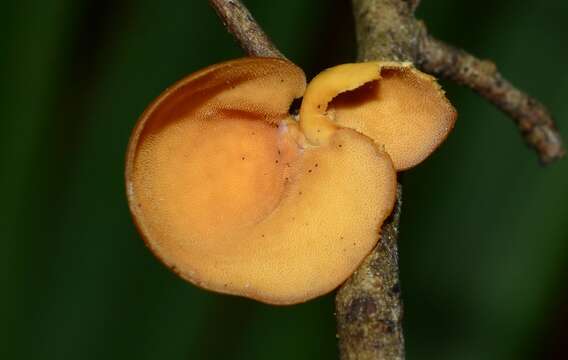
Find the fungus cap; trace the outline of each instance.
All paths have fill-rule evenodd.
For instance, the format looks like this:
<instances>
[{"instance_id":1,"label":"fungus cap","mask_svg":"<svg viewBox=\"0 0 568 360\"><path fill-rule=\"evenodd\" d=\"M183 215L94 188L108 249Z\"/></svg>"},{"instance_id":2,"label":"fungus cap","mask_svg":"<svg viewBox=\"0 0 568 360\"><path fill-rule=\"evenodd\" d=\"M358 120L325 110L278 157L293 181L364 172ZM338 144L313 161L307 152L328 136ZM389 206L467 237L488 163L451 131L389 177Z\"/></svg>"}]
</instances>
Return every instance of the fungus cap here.
<instances>
[{"instance_id":1,"label":"fungus cap","mask_svg":"<svg viewBox=\"0 0 568 360\"><path fill-rule=\"evenodd\" d=\"M408 169L423 161L443 142L454 125L457 114L434 77L418 71L409 63L385 62L368 62L335 66L320 73L312 80L306 90L302 104L300 118L302 129L310 141L317 144L322 143L322 136L331 132L337 127L351 128L371 138L390 155L397 171Z\"/></svg>"},{"instance_id":2,"label":"fungus cap","mask_svg":"<svg viewBox=\"0 0 568 360\"><path fill-rule=\"evenodd\" d=\"M321 137L324 141L316 145L306 141L296 121L287 113L293 99L302 95L306 86L303 71L286 60L263 58L244 58L215 65L194 73L167 90L144 112L135 128L129 144L126 171L127 194L131 212L147 245L160 260L186 280L209 290L248 297L271 304L291 304L305 301L331 291L349 277L377 242L381 225L393 208L396 191L396 174L390 157L370 139L351 129L335 128Z\"/></svg>"}]
</instances>

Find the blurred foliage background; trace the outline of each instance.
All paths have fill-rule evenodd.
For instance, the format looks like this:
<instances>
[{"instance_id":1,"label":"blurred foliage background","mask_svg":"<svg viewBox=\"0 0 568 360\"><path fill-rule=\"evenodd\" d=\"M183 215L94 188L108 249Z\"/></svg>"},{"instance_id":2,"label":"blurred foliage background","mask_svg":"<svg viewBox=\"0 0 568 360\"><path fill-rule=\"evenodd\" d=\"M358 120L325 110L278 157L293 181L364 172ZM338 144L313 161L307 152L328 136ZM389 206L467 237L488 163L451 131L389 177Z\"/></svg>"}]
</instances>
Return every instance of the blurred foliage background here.
<instances>
[{"instance_id":1,"label":"blurred foliage background","mask_svg":"<svg viewBox=\"0 0 568 360\"><path fill-rule=\"evenodd\" d=\"M0 359L332 359L337 357L332 295L294 307L274 307L202 291L178 279L152 257L135 231L127 209L123 180L123 160L130 131L143 108L169 84L203 66L242 55L205 0L6 0L2 2L0 141L0 237L3 245L0 254ZM567 358L565 346L568 341L568 160L540 169L534 154L524 147L511 121L467 89L443 83L460 114L456 129L443 147L427 162L404 175L405 192L400 245L408 359L524 359ZM497 62L506 77L550 106L568 139L568 84L566 34L568 2L562 0L478 1L424 0L418 12L434 35ZM325 67L355 59L354 33L348 0L247 0L249 8L284 53L312 76Z\"/></svg>"}]
</instances>

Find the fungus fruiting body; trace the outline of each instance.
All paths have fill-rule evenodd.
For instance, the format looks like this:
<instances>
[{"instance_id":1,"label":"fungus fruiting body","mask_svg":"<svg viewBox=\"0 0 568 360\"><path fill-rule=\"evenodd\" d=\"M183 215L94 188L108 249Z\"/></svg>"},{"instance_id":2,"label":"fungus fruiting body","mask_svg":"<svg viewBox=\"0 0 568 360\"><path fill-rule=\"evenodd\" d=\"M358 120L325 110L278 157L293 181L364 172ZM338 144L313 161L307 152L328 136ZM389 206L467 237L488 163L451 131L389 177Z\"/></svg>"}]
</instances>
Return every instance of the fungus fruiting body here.
<instances>
[{"instance_id":1,"label":"fungus fruiting body","mask_svg":"<svg viewBox=\"0 0 568 360\"><path fill-rule=\"evenodd\" d=\"M305 301L333 290L352 273L377 242L381 225L391 212L396 195L396 170L413 166L427 156L443 139L452 126L455 113L434 80L406 64L386 63L347 64L323 72L307 86L302 70L286 60L268 58L244 58L211 66L187 77L168 89L151 104L141 117L131 136L127 157L126 173L127 193L131 211L141 234L154 254L183 278L201 287L219 292L244 296L272 304L291 304ZM288 113L292 101L303 95L299 121ZM404 134L397 134L396 127L404 129Z\"/></svg>"}]
</instances>

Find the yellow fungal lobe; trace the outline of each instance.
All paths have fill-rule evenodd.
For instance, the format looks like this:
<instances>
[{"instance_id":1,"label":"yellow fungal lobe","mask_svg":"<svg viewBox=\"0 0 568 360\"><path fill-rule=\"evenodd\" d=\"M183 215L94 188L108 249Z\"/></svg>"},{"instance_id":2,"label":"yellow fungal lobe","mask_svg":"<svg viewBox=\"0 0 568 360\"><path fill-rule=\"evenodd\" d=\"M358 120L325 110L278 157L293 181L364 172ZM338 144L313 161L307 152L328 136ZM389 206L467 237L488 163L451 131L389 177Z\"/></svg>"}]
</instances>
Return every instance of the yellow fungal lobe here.
<instances>
[{"instance_id":1,"label":"yellow fungal lobe","mask_svg":"<svg viewBox=\"0 0 568 360\"><path fill-rule=\"evenodd\" d=\"M346 64L334 67L321 73L312 80L306 90L301 112L301 123L307 139L315 143L321 143L331 129L338 126L351 128L370 137L390 155L398 171L407 169L420 163L438 147L453 127L457 113L434 78L417 70L409 63L381 62Z\"/></svg>"}]
</instances>

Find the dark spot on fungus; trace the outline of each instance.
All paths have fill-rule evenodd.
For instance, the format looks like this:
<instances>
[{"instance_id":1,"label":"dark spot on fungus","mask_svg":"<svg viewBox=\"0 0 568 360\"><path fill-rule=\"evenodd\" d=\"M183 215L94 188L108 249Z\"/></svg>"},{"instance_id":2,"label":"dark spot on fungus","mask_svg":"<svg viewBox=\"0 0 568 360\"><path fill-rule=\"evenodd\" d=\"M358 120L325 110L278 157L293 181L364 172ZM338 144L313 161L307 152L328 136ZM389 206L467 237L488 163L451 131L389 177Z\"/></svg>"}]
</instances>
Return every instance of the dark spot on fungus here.
<instances>
[{"instance_id":1,"label":"dark spot on fungus","mask_svg":"<svg viewBox=\"0 0 568 360\"><path fill-rule=\"evenodd\" d=\"M309 168L308 173L311 173L312 171L312 169L310 169Z\"/></svg>"},{"instance_id":2,"label":"dark spot on fungus","mask_svg":"<svg viewBox=\"0 0 568 360\"><path fill-rule=\"evenodd\" d=\"M338 147L341 148L342 146L342 144L339 144Z\"/></svg>"},{"instance_id":3,"label":"dark spot on fungus","mask_svg":"<svg viewBox=\"0 0 568 360\"><path fill-rule=\"evenodd\" d=\"M242 158L241 156L241 160L245 160L245 159L244 155Z\"/></svg>"},{"instance_id":4,"label":"dark spot on fungus","mask_svg":"<svg viewBox=\"0 0 568 360\"><path fill-rule=\"evenodd\" d=\"M320 165L317 163L315 163L314 167L318 167Z\"/></svg>"},{"instance_id":5,"label":"dark spot on fungus","mask_svg":"<svg viewBox=\"0 0 568 360\"><path fill-rule=\"evenodd\" d=\"M302 195L302 191L299 191L298 194L301 195Z\"/></svg>"},{"instance_id":6,"label":"dark spot on fungus","mask_svg":"<svg viewBox=\"0 0 568 360\"><path fill-rule=\"evenodd\" d=\"M298 115L302 100L301 98L297 98L296 100L295 98L289 108L289 114L294 115Z\"/></svg>"},{"instance_id":7,"label":"dark spot on fungus","mask_svg":"<svg viewBox=\"0 0 568 360\"><path fill-rule=\"evenodd\" d=\"M275 160L275 163L278 164L279 162L279 160Z\"/></svg>"}]
</instances>

